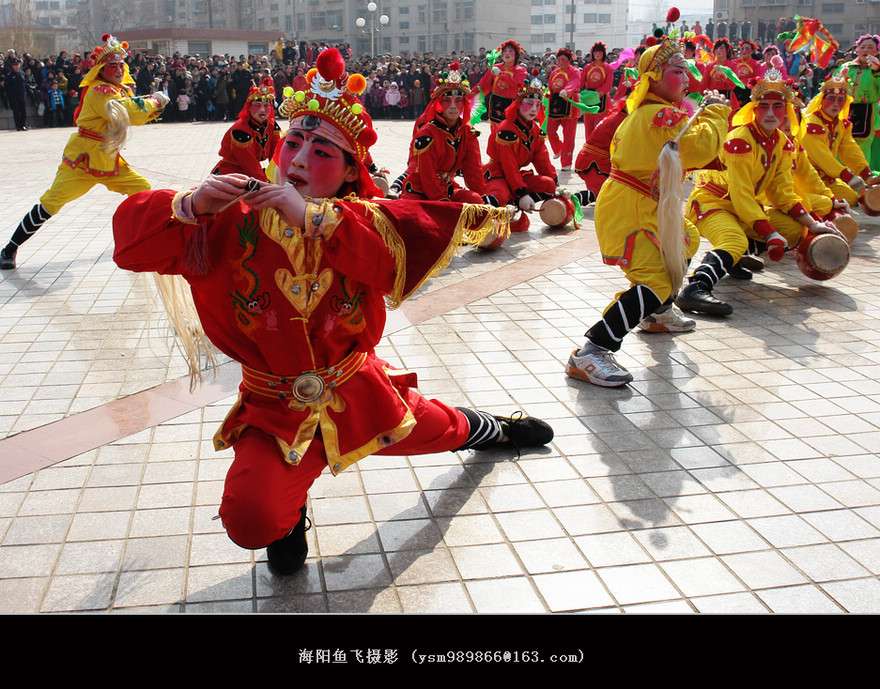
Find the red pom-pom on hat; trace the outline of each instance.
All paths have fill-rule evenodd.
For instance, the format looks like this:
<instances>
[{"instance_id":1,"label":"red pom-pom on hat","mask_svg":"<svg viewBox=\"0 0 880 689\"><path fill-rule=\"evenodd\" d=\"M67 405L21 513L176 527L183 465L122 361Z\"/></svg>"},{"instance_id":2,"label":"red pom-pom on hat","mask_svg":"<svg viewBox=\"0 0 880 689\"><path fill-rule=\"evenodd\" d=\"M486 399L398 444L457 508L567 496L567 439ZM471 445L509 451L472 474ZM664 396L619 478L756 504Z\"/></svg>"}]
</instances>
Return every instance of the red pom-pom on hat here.
<instances>
[{"instance_id":1,"label":"red pom-pom on hat","mask_svg":"<svg viewBox=\"0 0 880 689\"><path fill-rule=\"evenodd\" d=\"M648 37L645 41L645 45L650 48L651 47L652 47L657 44L657 40L653 35Z\"/></svg>"},{"instance_id":2,"label":"red pom-pom on hat","mask_svg":"<svg viewBox=\"0 0 880 689\"><path fill-rule=\"evenodd\" d=\"M673 23L677 22L680 18L681 14L678 8L673 7L668 11L666 19L667 23Z\"/></svg>"},{"instance_id":3,"label":"red pom-pom on hat","mask_svg":"<svg viewBox=\"0 0 880 689\"><path fill-rule=\"evenodd\" d=\"M460 66L459 62L455 61L457 62L452 62L450 65L450 69L455 71L459 70Z\"/></svg>"},{"instance_id":4,"label":"red pom-pom on hat","mask_svg":"<svg viewBox=\"0 0 880 689\"><path fill-rule=\"evenodd\" d=\"M335 81L345 72L345 63L341 55L337 49L333 48L329 48L320 53L316 61L316 65L319 73L325 80L331 81Z\"/></svg>"},{"instance_id":5,"label":"red pom-pom on hat","mask_svg":"<svg viewBox=\"0 0 880 689\"><path fill-rule=\"evenodd\" d=\"M101 36L101 40L104 42L106 42L109 40L110 36L110 34L108 33L106 33Z\"/></svg>"}]
</instances>

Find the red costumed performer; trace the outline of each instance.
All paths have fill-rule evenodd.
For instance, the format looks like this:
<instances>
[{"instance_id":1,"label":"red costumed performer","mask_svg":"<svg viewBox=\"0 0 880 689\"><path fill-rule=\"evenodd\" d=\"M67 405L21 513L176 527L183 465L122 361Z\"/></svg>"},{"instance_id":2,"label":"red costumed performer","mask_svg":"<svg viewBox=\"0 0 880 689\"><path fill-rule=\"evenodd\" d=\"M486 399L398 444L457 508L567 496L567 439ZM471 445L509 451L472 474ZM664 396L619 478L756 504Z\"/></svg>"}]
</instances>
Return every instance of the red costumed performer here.
<instances>
[{"instance_id":1,"label":"red costumed performer","mask_svg":"<svg viewBox=\"0 0 880 689\"><path fill-rule=\"evenodd\" d=\"M469 124L469 106L467 96L470 89L468 82L459 71L459 64L455 62L450 65L450 70L439 79L426 108L415 124L408 165L402 183L401 199L442 201L449 200L471 203L481 203L486 193L477 131ZM454 180L459 171L468 187L462 187Z\"/></svg>"},{"instance_id":2,"label":"red costumed performer","mask_svg":"<svg viewBox=\"0 0 880 689\"><path fill-rule=\"evenodd\" d=\"M609 108L610 92L613 85L613 71L607 60L607 49L605 43L597 42L591 48L592 61L583 67L581 88L596 92L599 96L598 112L594 113L585 112L583 116L585 136L588 140L597 124L608 115Z\"/></svg>"},{"instance_id":3,"label":"red costumed performer","mask_svg":"<svg viewBox=\"0 0 880 689\"><path fill-rule=\"evenodd\" d=\"M212 176L194 191L159 190L136 195L120 206L114 219L115 260L121 268L181 276L187 281L205 333L218 348L243 365L239 398L214 438L217 449L234 448L235 457L227 475L219 514L230 538L245 549L266 548L271 571L284 575L297 571L307 558L306 503L308 489L327 466L334 475L369 454L403 455L486 448L505 441L521 446L549 443L553 430L535 418L506 419L424 398L416 390L415 374L395 370L374 354L385 324L386 299L392 306L407 297L448 260L467 232L481 233L505 221L506 210L460 204L370 200L375 190L364 162L377 134L356 95L364 86L363 79L344 74L344 61L334 48L320 54L306 93L299 92L279 110L290 117L290 128L277 154L278 184L260 184L242 174ZM172 322L181 312L166 301Z\"/></svg>"},{"instance_id":4,"label":"red costumed performer","mask_svg":"<svg viewBox=\"0 0 880 689\"><path fill-rule=\"evenodd\" d=\"M484 168L487 185L488 201L493 205L501 206L514 203L522 212L519 219L511 224L511 231L527 231L529 224L527 212L534 211L536 201L552 197L557 188L557 172L550 159L546 144L546 136L536 122L544 92L543 85L535 72L533 80L526 80L517 94L516 98L507 108L504 119L493 133L487 147L489 161ZM525 169L530 166L534 167L534 171Z\"/></svg>"},{"instance_id":5,"label":"red costumed performer","mask_svg":"<svg viewBox=\"0 0 880 689\"><path fill-rule=\"evenodd\" d=\"M526 68L518 64L523 50L515 40L508 40L501 44L499 50L501 57L501 61L491 66L471 92L471 96L481 92L487 100L486 108L493 129L500 125L505 119L505 112L516 97L519 89L528 76Z\"/></svg>"},{"instance_id":6,"label":"red costumed performer","mask_svg":"<svg viewBox=\"0 0 880 689\"><path fill-rule=\"evenodd\" d=\"M275 120L274 108L275 92L272 81L265 78L259 86L252 86L246 102L239 115L238 119L224 135L219 154L222 159L214 169L213 174L240 173L262 181L269 181L261 164L271 159L280 140L280 129Z\"/></svg>"},{"instance_id":7,"label":"red costumed performer","mask_svg":"<svg viewBox=\"0 0 880 689\"><path fill-rule=\"evenodd\" d=\"M570 170L573 160L577 120L581 111L572 103L578 101L581 78L580 70L572 64L572 54L570 50L563 48L557 51L557 66L550 75L548 83L550 93L547 126L548 138L555 158L560 158L561 170ZM562 128L562 139L560 139L558 129Z\"/></svg>"}]
</instances>

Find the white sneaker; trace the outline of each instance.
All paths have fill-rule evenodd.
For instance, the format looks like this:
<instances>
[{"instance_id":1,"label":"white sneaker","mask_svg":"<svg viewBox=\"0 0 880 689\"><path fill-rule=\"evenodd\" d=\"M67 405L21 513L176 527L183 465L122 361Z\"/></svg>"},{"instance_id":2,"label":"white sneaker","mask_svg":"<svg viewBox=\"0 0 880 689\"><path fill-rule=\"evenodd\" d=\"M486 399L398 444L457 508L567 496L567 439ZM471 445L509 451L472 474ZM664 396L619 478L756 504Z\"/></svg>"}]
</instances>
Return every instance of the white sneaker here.
<instances>
[{"instance_id":1,"label":"white sneaker","mask_svg":"<svg viewBox=\"0 0 880 689\"><path fill-rule=\"evenodd\" d=\"M566 373L570 377L604 387L615 387L624 385L633 381L633 376L623 367L617 363L612 352L606 349L592 345L592 351L578 357L578 350L574 350L569 358Z\"/></svg>"},{"instance_id":2,"label":"white sneaker","mask_svg":"<svg viewBox=\"0 0 880 689\"><path fill-rule=\"evenodd\" d=\"M687 317L673 306L665 311L660 313L656 313L648 317L639 323L638 327L643 331L653 333L689 332L695 329L696 325L696 321Z\"/></svg>"}]
</instances>

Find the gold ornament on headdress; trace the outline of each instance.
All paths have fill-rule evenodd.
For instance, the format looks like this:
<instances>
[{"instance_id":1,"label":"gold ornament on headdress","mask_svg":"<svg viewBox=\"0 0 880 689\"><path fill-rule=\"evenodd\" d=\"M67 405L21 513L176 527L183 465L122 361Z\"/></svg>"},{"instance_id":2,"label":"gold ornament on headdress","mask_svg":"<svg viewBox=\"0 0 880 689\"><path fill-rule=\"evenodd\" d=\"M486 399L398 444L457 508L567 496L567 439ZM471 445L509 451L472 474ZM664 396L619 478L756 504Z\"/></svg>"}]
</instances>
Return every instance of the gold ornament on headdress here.
<instances>
[{"instance_id":1,"label":"gold ornament on headdress","mask_svg":"<svg viewBox=\"0 0 880 689\"><path fill-rule=\"evenodd\" d=\"M104 33L101 38L103 44L95 47L91 56L93 64L81 81L80 87L84 88L92 84L99 76L106 63L114 56L122 60L128 55L129 44L116 38L108 33ZM129 65L125 62L123 84L135 84L134 79L130 76Z\"/></svg>"},{"instance_id":2,"label":"gold ornament on headdress","mask_svg":"<svg viewBox=\"0 0 880 689\"><path fill-rule=\"evenodd\" d=\"M734 126L741 126L751 123L754 119L754 111L758 102L772 94L780 96L786 103L786 110L792 133L800 139L799 123L796 111L803 109L803 104L791 81L776 68L770 68L751 88L751 101L738 110L730 122Z\"/></svg>"},{"instance_id":3,"label":"gold ornament on headdress","mask_svg":"<svg viewBox=\"0 0 880 689\"><path fill-rule=\"evenodd\" d=\"M437 84L431 93L431 99L435 100L446 93L457 91L466 96L470 91L470 85L468 79L461 73L459 62L452 62L449 71L441 75L438 79Z\"/></svg>"},{"instance_id":4,"label":"gold ornament on headdress","mask_svg":"<svg viewBox=\"0 0 880 689\"><path fill-rule=\"evenodd\" d=\"M313 116L326 121L335 126L344 137L345 142L333 141L357 156L358 160L365 160L370 146L376 141L376 135L366 111L356 97L366 89L366 81L361 74L346 75L345 65L338 51L334 49L326 49L319 56L316 67L310 70L306 77L308 85L307 90L295 91L289 86L284 89L285 99L279 107L279 114L292 120L305 116Z\"/></svg>"},{"instance_id":5,"label":"gold ornament on headdress","mask_svg":"<svg viewBox=\"0 0 880 689\"><path fill-rule=\"evenodd\" d=\"M836 94L841 93L845 94L846 98L844 106L837 117L841 121L848 119L850 106L853 101L853 85L850 79L844 73L827 77L822 84L819 91L810 102L804 113L808 115L821 110L825 94L830 93Z\"/></svg>"}]
</instances>

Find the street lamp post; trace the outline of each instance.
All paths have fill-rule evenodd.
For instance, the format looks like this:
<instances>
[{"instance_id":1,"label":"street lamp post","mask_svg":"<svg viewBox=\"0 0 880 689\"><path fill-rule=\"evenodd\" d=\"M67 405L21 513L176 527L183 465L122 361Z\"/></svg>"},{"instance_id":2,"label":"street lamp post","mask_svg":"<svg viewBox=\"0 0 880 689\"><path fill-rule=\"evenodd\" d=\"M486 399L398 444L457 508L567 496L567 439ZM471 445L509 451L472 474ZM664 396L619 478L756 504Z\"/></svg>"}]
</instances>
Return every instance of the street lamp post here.
<instances>
[{"instance_id":1,"label":"street lamp post","mask_svg":"<svg viewBox=\"0 0 880 689\"><path fill-rule=\"evenodd\" d=\"M378 25L377 27L376 14L378 7L375 2L369 2L366 7L370 14L370 25L369 30L371 41L371 57L375 57L375 34L385 28L388 24L390 20L388 16L383 14L378 17ZM367 33L365 28L367 23L364 18L360 17L356 19L356 25L360 28L363 33Z\"/></svg>"}]
</instances>

